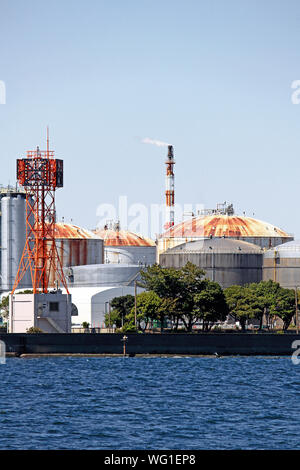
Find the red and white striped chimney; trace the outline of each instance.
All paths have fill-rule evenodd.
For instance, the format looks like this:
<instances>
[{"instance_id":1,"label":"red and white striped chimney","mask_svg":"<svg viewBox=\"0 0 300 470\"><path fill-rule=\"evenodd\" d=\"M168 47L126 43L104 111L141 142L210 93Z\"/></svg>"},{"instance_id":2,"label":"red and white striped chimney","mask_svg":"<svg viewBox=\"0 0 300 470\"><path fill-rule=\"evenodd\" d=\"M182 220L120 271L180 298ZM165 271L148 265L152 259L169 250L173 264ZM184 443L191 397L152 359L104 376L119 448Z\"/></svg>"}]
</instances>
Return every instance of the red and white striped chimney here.
<instances>
[{"instance_id":1,"label":"red and white striped chimney","mask_svg":"<svg viewBox=\"0 0 300 470\"><path fill-rule=\"evenodd\" d=\"M173 146L168 144L168 153L166 163L167 167L166 168L166 189L165 193L166 197L166 222L164 227L166 230L174 225L174 210L175 202L174 179L174 170L173 168L175 163L174 159Z\"/></svg>"}]
</instances>

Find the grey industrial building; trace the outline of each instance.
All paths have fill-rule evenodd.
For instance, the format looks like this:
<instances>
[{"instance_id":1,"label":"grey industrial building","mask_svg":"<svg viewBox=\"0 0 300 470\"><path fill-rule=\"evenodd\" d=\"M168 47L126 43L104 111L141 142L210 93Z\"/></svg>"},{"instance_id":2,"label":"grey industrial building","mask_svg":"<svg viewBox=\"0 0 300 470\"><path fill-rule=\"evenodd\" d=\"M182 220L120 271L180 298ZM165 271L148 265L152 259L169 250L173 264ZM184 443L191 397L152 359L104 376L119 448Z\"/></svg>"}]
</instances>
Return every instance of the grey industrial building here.
<instances>
[{"instance_id":1,"label":"grey industrial building","mask_svg":"<svg viewBox=\"0 0 300 470\"><path fill-rule=\"evenodd\" d=\"M224 288L234 285L242 285L254 282L260 282L262 278L263 249L259 246L242 241L223 238L212 238L188 242L169 249L159 256L159 261L162 266L167 267L181 268L188 262L192 263L206 271L207 277L213 281L217 282Z\"/></svg>"},{"instance_id":2,"label":"grey industrial building","mask_svg":"<svg viewBox=\"0 0 300 470\"><path fill-rule=\"evenodd\" d=\"M300 240L289 242L271 249L264 253L263 272L263 280L272 280L281 284L282 287L293 289L296 287L300 288Z\"/></svg>"}]
</instances>

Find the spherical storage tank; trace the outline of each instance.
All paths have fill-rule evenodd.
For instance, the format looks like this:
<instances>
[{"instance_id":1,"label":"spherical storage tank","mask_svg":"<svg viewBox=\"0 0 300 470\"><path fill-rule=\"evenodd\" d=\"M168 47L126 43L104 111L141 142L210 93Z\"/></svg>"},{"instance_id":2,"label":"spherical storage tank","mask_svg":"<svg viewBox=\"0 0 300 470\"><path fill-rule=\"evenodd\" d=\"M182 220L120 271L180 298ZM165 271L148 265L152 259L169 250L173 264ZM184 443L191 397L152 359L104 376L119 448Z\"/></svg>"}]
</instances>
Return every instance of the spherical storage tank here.
<instances>
[{"instance_id":1,"label":"spherical storage tank","mask_svg":"<svg viewBox=\"0 0 300 470\"><path fill-rule=\"evenodd\" d=\"M282 287L294 289L296 287L300 288L300 240L292 241L276 247L269 250L264 253L263 268L263 280L272 280L281 284Z\"/></svg>"},{"instance_id":2,"label":"spherical storage tank","mask_svg":"<svg viewBox=\"0 0 300 470\"><path fill-rule=\"evenodd\" d=\"M293 236L270 224L253 218L234 215L218 214L212 215L198 216L178 224L163 233L158 240L158 253L162 253L168 249L188 241L196 240L213 237L223 237L241 240L254 244L267 249L293 240Z\"/></svg>"},{"instance_id":3,"label":"spherical storage tank","mask_svg":"<svg viewBox=\"0 0 300 470\"><path fill-rule=\"evenodd\" d=\"M151 265L155 263L156 255L156 246L154 241L146 237L124 230L119 230L118 226L109 229L107 226L102 229L94 231L96 235L104 240L104 263L111 263L130 264L139 265Z\"/></svg>"},{"instance_id":4,"label":"spherical storage tank","mask_svg":"<svg viewBox=\"0 0 300 470\"><path fill-rule=\"evenodd\" d=\"M167 250L159 256L159 262L161 266L166 267L182 268L188 261L205 270L208 278L218 283L224 288L234 285L242 285L254 282L261 282L262 276L263 250L259 246L242 241L220 238L215 238L188 242Z\"/></svg>"}]
</instances>

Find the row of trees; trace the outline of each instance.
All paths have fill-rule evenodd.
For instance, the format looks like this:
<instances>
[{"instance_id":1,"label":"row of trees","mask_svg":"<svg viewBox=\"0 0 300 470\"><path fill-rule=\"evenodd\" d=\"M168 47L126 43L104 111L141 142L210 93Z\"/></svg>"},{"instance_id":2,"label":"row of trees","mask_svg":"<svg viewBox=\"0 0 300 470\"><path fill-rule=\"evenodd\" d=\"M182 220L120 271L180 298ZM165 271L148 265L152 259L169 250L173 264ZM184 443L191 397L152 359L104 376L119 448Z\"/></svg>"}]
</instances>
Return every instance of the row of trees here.
<instances>
[{"instance_id":1,"label":"row of trees","mask_svg":"<svg viewBox=\"0 0 300 470\"><path fill-rule=\"evenodd\" d=\"M240 322L242 329L245 329L247 320L256 319L259 323L259 328L263 327L263 319L266 318L271 328L276 316L282 320L284 329L288 328L295 313L295 294L293 290L282 288L279 284L272 281L263 282L241 286L232 286L223 290L219 284L206 278L204 271L191 263L187 263L182 269L168 268L163 268L158 265L154 265L141 272L142 281L139 285L147 290L137 295L135 308L135 297L130 295L116 298L111 302L112 310L110 315L106 315L106 326L114 324L125 331L135 331L137 325L138 330L145 331L154 322L159 322L162 330L167 321L171 323L173 329L178 330L179 326L184 326L186 331L191 331L196 323L201 323L203 331L209 331L216 322L223 322L230 313L234 320Z\"/></svg>"},{"instance_id":2,"label":"row of trees","mask_svg":"<svg viewBox=\"0 0 300 470\"><path fill-rule=\"evenodd\" d=\"M244 286L232 286L224 290L225 295L230 314L240 322L242 329L245 329L246 321L251 319L255 319L259 321L259 328L261 329L263 325L263 319L265 318L268 327L272 328L276 317L281 319L283 325L283 329L287 329L296 313L296 301L298 310L299 304L299 293L296 294L294 290L284 288L278 283L269 280L258 283L254 283Z\"/></svg>"}]
</instances>

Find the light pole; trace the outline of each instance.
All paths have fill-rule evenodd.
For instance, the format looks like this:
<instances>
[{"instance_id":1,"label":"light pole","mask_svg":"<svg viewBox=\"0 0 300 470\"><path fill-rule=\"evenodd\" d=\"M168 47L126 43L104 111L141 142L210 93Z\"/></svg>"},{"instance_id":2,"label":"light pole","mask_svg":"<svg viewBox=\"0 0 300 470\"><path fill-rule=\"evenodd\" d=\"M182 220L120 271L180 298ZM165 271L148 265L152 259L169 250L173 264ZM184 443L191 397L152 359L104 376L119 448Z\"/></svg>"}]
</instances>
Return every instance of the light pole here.
<instances>
[{"instance_id":1,"label":"light pole","mask_svg":"<svg viewBox=\"0 0 300 470\"><path fill-rule=\"evenodd\" d=\"M134 299L135 304L134 302L135 314L135 327L137 330L137 282L135 279L134 284L134 298L135 300Z\"/></svg>"},{"instance_id":2,"label":"light pole","mask_svg":"<svg viewBox=\"0 0 300 470\"><path fill-rule=\"evenodd\" d=\"M105 303L105 316L108 312L109 316L109 324L108 329L110 333L111 321L111 308L110 303L111 302L107 301Z\"/></svg>"},{"instance_id":3,"label":"light pole","mask_svg":"<svg viewBox=\"0 0 300 470\"><path fill-rule=\"evenodd\" d=\"M123 356L126 356L126 343L128 339L128 338L125 334L121 340L123 343Z\"/></svg>"},{"instance_id":4,"label":"light pole","mask_svg":"<svg viewBox=\"0 0 300 470\"><path fill-rule=\"evenodd\" d=\"M111 306L109 301L108 305L109 315L109 332L111 332Z\"/></svg>"},{"instance_id":5,"label":"light pole","mask_svg":"<svg viewBox=\"0 0 300 470\"><path fill-rule=\"evenodd\" d=\"M214 281L214 255L213 247L211 246L209 246L209 250L210 248L212 255L211 264L212 276L211 274L212 279L210 280Z\"/></svg>"}]
</instances>

